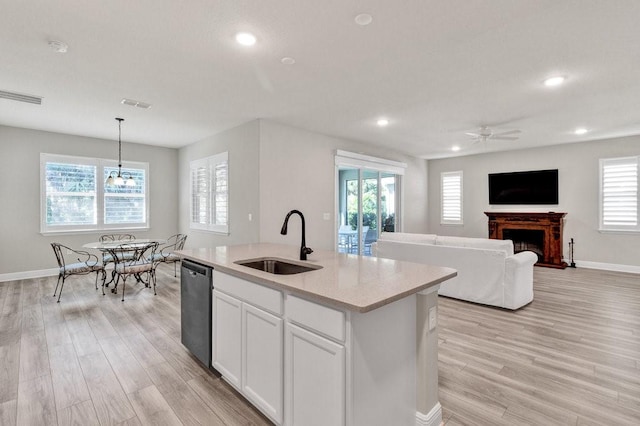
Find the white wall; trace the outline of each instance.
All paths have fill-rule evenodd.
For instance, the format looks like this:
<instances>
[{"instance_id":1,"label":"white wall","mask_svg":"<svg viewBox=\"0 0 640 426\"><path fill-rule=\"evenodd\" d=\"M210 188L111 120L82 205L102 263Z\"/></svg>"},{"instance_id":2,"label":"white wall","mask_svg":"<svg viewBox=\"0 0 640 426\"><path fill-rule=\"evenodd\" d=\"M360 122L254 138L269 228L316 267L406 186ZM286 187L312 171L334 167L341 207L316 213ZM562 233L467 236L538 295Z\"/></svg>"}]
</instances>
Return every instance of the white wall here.
<instances>
[{"instance_id":1,"label":"white wall","mask_svg":"<svg viewBox=\"0 0 640 426\"><path fill-rule=\"evenodd\" d=\"M427 161L362 143L331 137L262 120L255 120L195 143L179 150L123 142L123 159L149 162L150 196L150 231L134 233L141 237L165 237L179 232L188 234L187 247L208 247L264 241L299 245L299 228L292 222L290 236L280 236L279 231L286 212L295 208L302 210L307 220L307 239L310 247L334 249L335 173L334 157L336 148L408 163L404 181L404 230L408 232L427 232ZM85 234L46 236L40 235L40 178L39 161L41 152L103 158L117 158L117 142L56 133L0 126L0 193L5 204L0 211L0 275L50 269L57 266L49 242L57 241L77 249L87 242L97 240L101 232ZM229 151L230 185L230 236L221 235L189 229L189 161L224 151ZM330 213L330 221L323 220L323 213Z\"/></svg>"},{"instance_id":2,"label":"white wall","mask_svg":"<svg viewBox=\"0 0 640 426\"><path fill-rule=\"evenodd\" d=\"M255 120L192 144L179 150L179 226L180 232L188 235L187 243L189 247L213 247L223 245L230 245L252 243L258 242L259 238L260 215L259 196L259 132L260 128L259 122ZM190 161L214 155L225 151L229 153L228 161L229 165L229 235L223 235L205 231L189 229L190 207ZM248 214L252 215L252 221L248 220Z\"/></svg>"},{"instance_id":3,"label":"white wall","mask_svg":"<svg viewBox=\"0 0 640 426\"><path fill-rule=\"evenodd\" d=\"M0 274L42 270L58 267L50 243L56 241L74 248L80 248L85 243L97 240L101 232L85 234L46 236L40 235L40 153L47 153L117 159L118 149L117 141L96 139L55 133L0 126L0 189L3 205L0 209ZM177 232L177 150L122 142L123 160L149 162L150 195L150 230L146 232L133 232L139 237L167 237Z\"/></svg>"},{"instance_id":4,"label":"white wall","mask_svg":"<svg viewBox=\"0 0 640 426\"><path fill-rule=\"evenodd\" d=\"M386 149L362 143L328 136L268 121L260 120L260 241L300 245L300 226L298 217L292 217L287 237L279 234L286 212L296 208L305 214L307 245L312 248L333 250L335 237L335 154L338 149L404 162L408 164L404 181L404 232L427 232L427 161L411 157ZM330 213L330 220L323 220L323 213Z\"/></svg>"},{"instance_id":5,"label":"white wall","mask_svg":"<svg viewBox=\"0 0 640 426\"><path fill-rule=\"evenodd\" d=\"M640 266L640 234L616 234L599 232L599 159L635 155L640 155L640 136L530 149L429 161L429 232L444 235L457 235L475 237L488 237L487 218L483 211L547 211L566 212L564 231L564 257L569 258L568 242L572 236L575 241L575 260L579 267L581 261L610 264ZM547 206L509 206L493 207L488 204L488 173L556 168L559 170L559 205ZM440 225L440 173L457 170L463 170L464 226Z\"/></svg>"}]
</instances>

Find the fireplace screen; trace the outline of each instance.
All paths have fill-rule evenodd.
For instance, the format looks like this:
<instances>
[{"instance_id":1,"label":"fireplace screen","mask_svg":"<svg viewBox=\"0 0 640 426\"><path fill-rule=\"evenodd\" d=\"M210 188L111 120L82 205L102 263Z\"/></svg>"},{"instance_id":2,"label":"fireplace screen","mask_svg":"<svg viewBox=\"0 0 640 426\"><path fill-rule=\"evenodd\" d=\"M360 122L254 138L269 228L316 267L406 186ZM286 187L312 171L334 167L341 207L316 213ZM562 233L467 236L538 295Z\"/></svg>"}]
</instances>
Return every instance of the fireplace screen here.
<instances>
[{"instance_id":1,"label":"fireplace screen","mask_svg":"<svg viewBox=\"0 0 640 426\"><path fill-rule=\"evenodd\" d=\"M538 261L541 262L544 260L544 230L514 229L502 229L503 240L512 240L514 247L514 252L516 253L524 251L533 251L538 257Z\"/></svg>"}]
</instances>

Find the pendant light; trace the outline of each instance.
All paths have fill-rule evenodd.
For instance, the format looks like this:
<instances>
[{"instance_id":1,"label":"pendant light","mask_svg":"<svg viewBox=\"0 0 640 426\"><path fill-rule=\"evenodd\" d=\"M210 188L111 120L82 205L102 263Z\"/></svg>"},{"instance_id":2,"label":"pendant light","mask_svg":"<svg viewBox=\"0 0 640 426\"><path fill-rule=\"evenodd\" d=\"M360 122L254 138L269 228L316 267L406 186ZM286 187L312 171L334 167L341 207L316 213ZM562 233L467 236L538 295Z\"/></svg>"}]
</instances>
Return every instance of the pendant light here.
<instances>
[{"instance_id":1,"label":"pendant light","mask_svg":"<svg viewBox=\"0 0 640 426\"><path fill-rule=\"evenodd\" d=\"M118 171L117 176L114 176L115 171L110 173L106 181L106 186L112 186L116 185L120 186L122 185L131 186L135 186L136 184L131 174L126 180L122 177L121 170L122 165L121 162L121 125L124 120L123 118L114 118L118 121L119 133L118 142L119 146L118 163Z\"/></svg>"}]
</instances>

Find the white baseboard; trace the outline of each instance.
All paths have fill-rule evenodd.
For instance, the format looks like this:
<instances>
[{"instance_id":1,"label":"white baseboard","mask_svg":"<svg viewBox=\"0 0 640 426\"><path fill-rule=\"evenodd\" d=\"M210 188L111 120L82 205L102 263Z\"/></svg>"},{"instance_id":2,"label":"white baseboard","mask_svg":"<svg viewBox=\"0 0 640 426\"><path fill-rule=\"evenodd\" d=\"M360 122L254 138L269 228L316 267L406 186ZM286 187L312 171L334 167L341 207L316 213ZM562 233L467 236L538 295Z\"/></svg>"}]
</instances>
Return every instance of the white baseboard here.
<instances>
[{"instance_id":1,"label":"white baseboard","mask_svg":"<svg viewBox=\"0 0 640 426\"><path fill-rule=\"evenodd\" d=\"M0 282L28 279L44 277L53 276L58 276L58 267L49 269L30 271L10 273L0 274Z\"/></svg>"},{"instance_id":2,"label":"white baseboard","mask_svg":"<svg viewBox=\"0 0 640 426\"><path fill-rule=\"evenodd\" d=\"M640 266L619 264L605 263L600 262L582 261L575 261L577 268L582 268L604 270L619 272L635 273L640 274Z\"/></svg>"},{"instance_id":3,"label":"white baseboard","mask_svg":"<svg viewBox=\"0 0 640 426\"><path fill-rule=\"evenodd\" d=\"M416 412L416 426L440 426L442 423L442 406L438 401L435 406L426 415L420 412Z\"/></svg>"}]
</instances>

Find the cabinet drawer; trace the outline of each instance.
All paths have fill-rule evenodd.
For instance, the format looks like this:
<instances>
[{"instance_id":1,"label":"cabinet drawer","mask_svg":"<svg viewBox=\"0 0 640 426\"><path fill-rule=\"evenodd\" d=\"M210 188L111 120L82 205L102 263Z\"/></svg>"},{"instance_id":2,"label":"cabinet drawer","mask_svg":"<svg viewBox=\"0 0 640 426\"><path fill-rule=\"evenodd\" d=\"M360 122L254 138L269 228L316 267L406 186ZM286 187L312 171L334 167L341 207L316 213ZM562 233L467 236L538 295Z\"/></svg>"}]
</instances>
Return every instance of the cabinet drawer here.
<instances>
[{"instance_id":1,"label":"cabinet drawer","mask_svg":"<svg viewBox=\"0 0 640 426\"><path fill-rule=\"evenodd\" d=\"M280 291L264 286L214 270L213 273L213 285L214 289L221 291L280 316L283 315L283 297Z\"/></svg>"},{"instance_id":2,"label":"cabinet drawer","mask_svg":"<svg viewBox=\"0 0 640 426\"><path fill-rule=\"evenodd\" d=\"M289 294L286 299L286 314L288 320L318 332L341 342L345 342L345 316L344 312L340 311L305 300Z\"/></svg>"}]
</instances>

